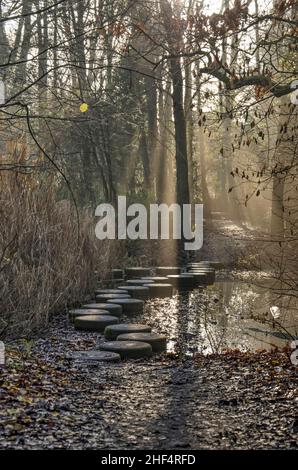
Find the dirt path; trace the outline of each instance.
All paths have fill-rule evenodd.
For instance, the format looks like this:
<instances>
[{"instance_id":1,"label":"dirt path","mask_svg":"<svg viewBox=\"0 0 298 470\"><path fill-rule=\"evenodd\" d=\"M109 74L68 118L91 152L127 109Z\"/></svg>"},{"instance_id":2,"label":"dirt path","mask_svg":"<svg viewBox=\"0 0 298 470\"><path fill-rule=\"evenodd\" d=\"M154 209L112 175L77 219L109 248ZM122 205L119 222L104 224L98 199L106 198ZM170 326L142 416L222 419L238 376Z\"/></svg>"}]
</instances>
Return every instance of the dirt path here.
<instances>
[{"instance_id":1,"label":"dirt path","mask_svg":"<svg viewBox=\"0 0 298 470\"><path fill-rule=\"evenodd\" d=\"M204 231L204 242L202 250L199 251L198 256L199 259L208 259L219 260L225 267L234 266L237 262L239 258L247 248L249 248L258 234L254 228L248 224L239 224L230 219L224 213L213 213L212 226L206 225Z\"/></svg>"}]
</instances>

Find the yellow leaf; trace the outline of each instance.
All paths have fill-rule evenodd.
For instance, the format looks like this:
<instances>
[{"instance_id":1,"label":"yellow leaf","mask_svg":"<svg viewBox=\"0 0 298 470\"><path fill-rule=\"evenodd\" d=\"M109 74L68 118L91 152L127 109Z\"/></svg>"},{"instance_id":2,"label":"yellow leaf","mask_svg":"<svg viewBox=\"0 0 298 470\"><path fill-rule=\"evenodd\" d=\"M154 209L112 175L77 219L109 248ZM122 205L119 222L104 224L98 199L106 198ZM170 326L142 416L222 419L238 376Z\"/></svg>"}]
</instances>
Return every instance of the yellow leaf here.
<instances>
[{"instance_id":1,"label":"yellow leaf","mask_svg":"<svg viewBox=\"0 0 298 470\"><path fill-rule=\"evenodd\" d=\"M87 103L82 103L80 106L80 110L83 114L84 113L88 111L89 107Z\"/></svg>"}]
</instances>

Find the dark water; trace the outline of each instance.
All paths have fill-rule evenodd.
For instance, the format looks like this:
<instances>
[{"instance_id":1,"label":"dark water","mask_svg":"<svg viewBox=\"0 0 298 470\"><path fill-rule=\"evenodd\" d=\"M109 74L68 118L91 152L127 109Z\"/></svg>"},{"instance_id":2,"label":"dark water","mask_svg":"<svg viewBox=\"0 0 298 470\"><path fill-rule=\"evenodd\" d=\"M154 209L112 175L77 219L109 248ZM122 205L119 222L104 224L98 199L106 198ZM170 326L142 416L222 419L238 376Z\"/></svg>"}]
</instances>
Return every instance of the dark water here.
<instances>
[{"instance_id":1,"label":"dark water","mask_svg":"<svg viewBox=\"0 0 298 470\"><path fill-rule=\"evenodd\" d=\"M298 339L298 305L296 299L284 297L280 298L270 288L263 288L243 282L216 282L215 284L203 289L197 289L187 293L169 298L150 301L146 303L145 312L138 320L150 324L154 330L164 333L168 338L168 351L190 355L198 352L206 354L224 351L230 349L239 349L245 351L270 350L276 347L282 348L290 344L293 340ZM278 308L278 317L274 318L269 309L274 306Z\"/></svg>"}]
</instances>

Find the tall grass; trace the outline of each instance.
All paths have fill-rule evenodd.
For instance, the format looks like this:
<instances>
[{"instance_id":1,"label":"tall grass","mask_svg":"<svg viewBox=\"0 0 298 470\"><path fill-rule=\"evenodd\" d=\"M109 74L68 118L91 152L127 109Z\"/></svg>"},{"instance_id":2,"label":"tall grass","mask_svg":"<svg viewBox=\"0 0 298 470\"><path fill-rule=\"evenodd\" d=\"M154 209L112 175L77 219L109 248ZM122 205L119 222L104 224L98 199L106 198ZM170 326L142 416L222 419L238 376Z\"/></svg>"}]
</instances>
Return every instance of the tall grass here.
<instances>
[{"instance_id":1,"label":"tall grass","mask_svg":"<svg viewBox=\"0 0 298 470\"><path fill-rule=\"evenodd\" d=\"M54 180L39 182L37 178L13 173L3 175L3 172L0 176L0 336L25 336L46 325L52 313L64 310L66 306L82 300L86 295L91 293L99 280L95 272L99 272L102 279L106 276L107 269L111 268L112 242L104 243L97 240L94 233L95 222L92 214L86 210L80 213L79 242L78 237L77 220L74 208L68 201L56 201Z\"/></svg>"}]
</instances>

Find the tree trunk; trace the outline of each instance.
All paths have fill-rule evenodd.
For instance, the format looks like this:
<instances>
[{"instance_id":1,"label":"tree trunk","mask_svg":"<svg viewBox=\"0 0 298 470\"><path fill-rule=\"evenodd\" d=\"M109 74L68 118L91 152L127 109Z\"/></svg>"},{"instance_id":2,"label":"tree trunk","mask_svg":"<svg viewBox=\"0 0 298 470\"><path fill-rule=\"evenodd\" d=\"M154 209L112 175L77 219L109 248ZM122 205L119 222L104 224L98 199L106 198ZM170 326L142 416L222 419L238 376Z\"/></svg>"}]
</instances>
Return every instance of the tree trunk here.
<instances>
[{"instance_id":1,"label":"tree trunk","mask_svg":"<svg viewBox=\"0 0 298 470\"><path fill-rule=\"evenodd\" d=\"M169 149L170 141L170 130L172 118L171 113L171 86L168 84L166 90L160 89L159 108L160 131L159 154L157 176L157 198L159 202L170 204L175 202L175 190L173 190L174 176L173 159Z\"/></svg>"},{"instance_id":2,"label":"tree trunk","mask_svg":"<svg viewBox=\"0 0 298 470\"><path fill-rule=\"evenodd\" d=\"M198 136L200 167L201 184L202 196L204 207L204 213L206 218L211 218L211 199L209 193L206 177L206 156L205 141L205 137L203 129L203 123L201 122L198 129ZM196 84L197 90L197 98L198 96L197 103L198 110L199 116L202 110L201 91L201 85L200 81L199 74L197 74L197 80ZM199 63L198 66L199 69Z\"/></svg>"},{"instance_id":3,"label":"tree trunk","mask_svg":"<svg viewBox=\"0 0 298 470\"><path fill-rule=\"evenodd\" d=\"M184 102L186 124L187 144L188 168L188 181L189 187L190 201L193 202L193 147L193 123L192 100L192 78L191 63L189 59L185 58L184 62L185 78L185 104Z\"/></svg>"},{"instance_id":4,"label":"tree trunk","mask_svg":"<svg viewBox=\"0 0 298 470\"><path fill-rule=\"evenodd\" d=\"M183 79L180 58L174 57L169 60L170 70L173 87L172 97L173 101L173 107L175 134L176 171L176 193L177 203L181 205L190 203L189 187L188 178L189 177L188 170L187 144L186 129L186 125L183 102ZM168 0L161 0L161 10L162 14L169 47L175 49L175 45L173 44L173 13L171 5ZM174 41L180 39L176 37Z\"/></svg>"},{"instance_id":5,"label":"tree trunk","mask_svg":"<svg viewBox=\"0 0 298 470\"><path fill-rule=\"evenodd\" d=\"M190 199L188 179L188 164L187 149L186 124L183 103L183 81L180 60L175 58L170 60L171 73L173 85L173 92L172 96L173 100L173 107L175 131L176 162L176 181L177 203L181 205L190 203Z\"/></svg>"},{"instance_id":6,"label":"tree trunk","mask_svg":"<svg viewBox=\"0 0 298 470\"><path fill-rule=\"evenodd\" d=\"M156 81L154 78L146 76L145 79L146 101L147 105L148 127L147 140L147 145L149 161L149 172L147 180L147 190L154 200L156 197L156 186L157 164L157 148L158 136L157 113L157 92Z\"/></svg>"}]
</instances>

